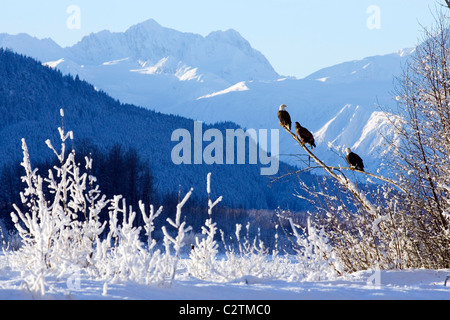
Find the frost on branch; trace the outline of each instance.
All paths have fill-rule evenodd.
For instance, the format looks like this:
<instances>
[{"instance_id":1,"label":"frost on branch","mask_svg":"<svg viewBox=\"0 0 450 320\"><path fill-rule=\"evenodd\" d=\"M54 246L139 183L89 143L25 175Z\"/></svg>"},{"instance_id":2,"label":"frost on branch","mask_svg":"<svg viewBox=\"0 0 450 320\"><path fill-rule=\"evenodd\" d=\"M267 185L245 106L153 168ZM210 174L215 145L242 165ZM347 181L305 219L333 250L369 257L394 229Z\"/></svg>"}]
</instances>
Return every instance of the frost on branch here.
<instances>
[{"instance_id":1,"label":"frost on branch","mask_svg":"<svg viewBox=\"0 0 450 320\"><path fill-rule=\"evenodd\" d=\"M212 218L212 211L215 206L222 201L222 195L213 202L210 197L211 195L211 173L208 173L207 178L208 209L208 218L205 222L205 224L202 228L202 233L205 237L200 240L197 236L195 240L196 242L194 247L190 253L190 259L188 266L191 274L196 277L203 279L210 277L214 277L218 272L216 268L216 256L218 252L218 243L214 240L217 230L216 223L213 223Z\"/></svg>"},{"instance_id":2,"label":"frost on branch","mask_svg":"<svg viewBox=\"0 0 450 320\"><path fill-rule=\"evenodd\" d=\"M298 256L299 266L296 272L298 277L314 281L326 278L334 278L343 273L343 269L339 261L329 239L328 240L323 227L319 231L312 223L310 218L308 218L307 226L307 230L301 234L298 233L297 228L290 217L289 221L295 237L297 245L296 251Z\"/></svg>"},{"instance_id":3,"label":"frost on branch","mask_svg":"<svg viewBox=\"0 0 450 320\"><path fill-rule=\"evenodd\" d=\"M65 150L66 140L73 137L71 132L65 134L64 129L59 128L61 142L61 150L59 154L48 139L46 142L47 146L54 151L61 165L53 170L49 170L47 178L43 178L38 174L38 170L31 168L29 152L25 139L22 139L23 159L21 165L26 170L22 180L26 185L25 189L21 194L22 208L14 204L15 212L11 213L11 218L22 240L22 246L14 257L20 262L24 270L31 270L27 287L31 290L45 294L44 282L46 275L58 270L64 270L69 267L87 267L89 263L88 258L93 253L94 245L105 226L98 221L98 214L108 204L104 197L99 197L97 191L87 191L87 180L92 184L93 180L84 173L82 175L75 161L75 154L73 150L66 156ZM44 183L49 192L46 196L44 192ZM81 216L85 217L84 221L78 218Z\"/></svg>"},{"instance_id":4,"label":"frost on branch","mask_svg":"<svg viewBox=\"0 0 450 320\"><path fill-rule=\"evenodd\" d=\"M194 191L192 187L189 192L185 196L181 202L177 206L175 222L171 219L167 217L167 222L173 227L177 230L177 234L174 239L167 230L165 226L161 227L164 235L165 259L164 257L165 263L166 273L169 286L173 282L177 270L178 264L180 257L180 251L184 244L184 239L186 234L193 229L190 226L186 227L186 222L181 222L181 215L182 209ZM176 252L173 258L171 255L171 244Z\"/></svg>"},{"instance_id":5,"label":"frost on branch","mask_svg":"<svg viewBox=\"0 0 450 320\"><path fill-rule=\"evenodd\" d=\"M14 266L24 273L24 286L31 291L44 295L46 276L70 274L81 269L87 274L109 282L131 280L141 283L162 283L166 274L163 262L170 258L170 249L164 257L160 250L154 250L155 242L152 238L154 227L154 220L163 212L161 207L156 213L150 205L150 215L146 215L144 203L139 203L148 241L148 249L140 240L142 228L134 225L137 213L131 207L127 207L126 200L119 195L109 199L101 193L95 177L89 174L93 166L91 157L85 157L85 169L75 161L75 151L66 152L67 139L73 139L73 133L65 133L63 125L59 130L62 149L58 152L49 139L45 143L52 149L60 164L49 170L46 177L42 177L36 169L32 169L27 144L22 139L23 159L21 164L26 173L22 178L25 188L21 195L22 206L14 205L15 211L10 215L22 242L21 248L9 255ZM179 227L180 234L174 242L177 253L182 244L183 232L184 224L180 224L181 205L178 210L176 223L170 222ZM109 210L109 219L101 222L100 213L105 210Z\"/></svg>"},{"instance_id":6,"label":"frost on branch","mask_svg":"<svg viewBox=\"0 0 450 320\"><path fill-rule=\"evenodd\" d=\"M148 249L151 253L156 244L156 240L153 239L152 236L153 231L155 230L154 221L162 212L163 208L162 205L155 213L154 206L150 204L150 210L149 215L146 214L145 205L142 201L139 201L139 205L143 218L145 224L144 227L148 241L147 240Z\"/></svg>"}]
</instances>

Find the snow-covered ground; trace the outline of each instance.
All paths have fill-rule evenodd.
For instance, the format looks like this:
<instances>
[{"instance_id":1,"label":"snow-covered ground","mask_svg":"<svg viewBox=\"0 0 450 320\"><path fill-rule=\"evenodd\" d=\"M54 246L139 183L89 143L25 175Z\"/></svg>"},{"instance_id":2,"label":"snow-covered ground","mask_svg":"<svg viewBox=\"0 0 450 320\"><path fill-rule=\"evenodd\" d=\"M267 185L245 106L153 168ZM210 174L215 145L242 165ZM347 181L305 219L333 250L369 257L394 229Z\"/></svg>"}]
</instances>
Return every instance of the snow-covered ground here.
<instances>
[{"instance_id":1,"label":"snow-covered ground","mask_svg":"<svg viewBox=\"0 0 450 320\"><path fill-rule=\"evenodd\" d=\"M0 300L40 299L61 300L198 300L309 300L334 300L338 299L351 300L384 300L388 299L429 300L450 300L450 273L450 269L442 270L370 271L358 272L335 280L317 281L293 281L259 278L251 276L246 276L227 282L220 282L202 281L181 272L170 287L151 286L138 284L130 281L123 283L110 283L90 278L82 272L64 276L45 279L46 291L44 296L29 291L20 271L14 271L7 266L6 257L0 256Z\"/></svg>"}]
</instances>

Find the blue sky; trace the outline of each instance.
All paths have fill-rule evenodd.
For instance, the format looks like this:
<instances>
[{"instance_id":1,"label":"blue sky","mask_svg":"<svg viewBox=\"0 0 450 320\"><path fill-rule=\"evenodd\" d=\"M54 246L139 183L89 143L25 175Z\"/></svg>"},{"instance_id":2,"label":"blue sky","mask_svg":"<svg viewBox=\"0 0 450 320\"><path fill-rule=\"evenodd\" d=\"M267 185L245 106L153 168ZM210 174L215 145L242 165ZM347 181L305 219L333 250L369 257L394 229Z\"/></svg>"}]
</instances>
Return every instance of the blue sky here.
<instances>
[{"instance_id":1,"label":"blue sky","mask_svg":"<svg viewBox=\"0 0 450 320\"><path fill-rule=\"evenodd\" d=\"M435 0L325 0L318 1L290 0L123 0L44 0L40 1L22 0L2 0L0 4L0 33L26 33L39 38L51 38L64 47L77 43L85 35L107 29L113 31L125 31L130 26L151 18L164 26L185 32L192 32L204 35L216 30L235 29L257 49L265 55L278 73L283 75L303 77L322 68L346 61L364 58L368 56L391 53L417 44L421 36L421 25L430 26L433 21L432 13L441 1ZM79 28L73 29L67 27L67 21L74 15L66 10L73 4L79 8Z\"/></svg>"}]
</instances>

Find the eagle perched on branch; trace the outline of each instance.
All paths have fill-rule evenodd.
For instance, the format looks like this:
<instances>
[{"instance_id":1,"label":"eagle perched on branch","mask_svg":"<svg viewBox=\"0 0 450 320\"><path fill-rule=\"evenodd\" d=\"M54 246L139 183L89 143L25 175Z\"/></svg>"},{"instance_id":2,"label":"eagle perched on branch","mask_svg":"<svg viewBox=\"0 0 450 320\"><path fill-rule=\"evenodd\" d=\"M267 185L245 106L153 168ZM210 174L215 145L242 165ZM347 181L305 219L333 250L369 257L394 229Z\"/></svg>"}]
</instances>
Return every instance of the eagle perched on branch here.
<instances>
[{"instance_id":1,"label":"eagle perched on branch","mask_svg":"<svg viewBox=\"0 0 450 320\"><path fill-rule=\"evenodd\" d=\"M362 158L356 154L352 152L350 148L346 148L346 150L345 150L347 154L346 159L351 169L355 169L360 171L364 171L364 166Z\"/></svg>"},{"instance_id":2,"label":"eagle perched on branch","mask_svg":"<svg viewBox=\"0 0 450 320\"><path fill-rule=\"evenodd\" d=\"M278 117L280 121L281 126L282 126L289 129L289 132L291 129L291 124L292 124L290 115L289 114L285 109L287 107L284 104L280 106L278 113Z\"/></svg>"},{"instance_id":3,"label":"eagle perched on branch","mask_svg":"<svg viewBox=\"0 0 450 320\"><path fill-rule=\"evenodd\" d=\"M304 142L302 143L307 143L312 147L310 148L316 147L315 142L315 140L311 132L307 129L303 127L297 122L295 124L296 132L299 138L300 139Z\"/></svg>"}]
</instances>

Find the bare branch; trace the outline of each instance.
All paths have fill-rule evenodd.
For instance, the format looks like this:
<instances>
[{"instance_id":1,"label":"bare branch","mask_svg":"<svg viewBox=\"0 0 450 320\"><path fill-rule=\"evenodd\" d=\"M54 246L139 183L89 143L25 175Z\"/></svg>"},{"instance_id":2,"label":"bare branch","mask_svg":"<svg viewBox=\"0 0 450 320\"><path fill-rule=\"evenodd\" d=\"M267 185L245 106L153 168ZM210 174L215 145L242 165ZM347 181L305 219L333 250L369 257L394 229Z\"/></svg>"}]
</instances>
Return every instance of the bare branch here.
<instances>
[{"instance_id":1,"label":"bare branch","mask_svg":"<svg viewBox=\"0 0 450 320\"><path fill-rule=\"evenodd\" d=\"M333 167L328 166L322 161L308 148L306 146L301 139L298 138L296 134L291 131L286 127L282 126L292 137L307 153L318 165L318 166L322 168L341 185L351 192L354 196L365 209L370 211L374 210L372 205L346 177L341 170L349 170L358 172L372 177L391 184L395 186L404 193L406 193L406 191L396 183L389 179L379 176L373 174L368 172L356 170L351 168ZM308 167L310 168L300 170L294 173L299 173L306 170L312 169L314 167ZM272 181L274 182L288 175L285 175ZM338 171L338 175L335 171Z\"/></svg>"},{"instance_id":2,"label":"bare branch","mask_svg":"<svg viewBox=\"0 0 450 320\"><path fill-rule=\"evenodd\" d=\"M389 179L382 176L376 175L366 171L362 171L358 170L348 167L332 166L328 166L328 169L337 171L343 175L342 171L340 170L348 170L360 173L366 175L393 185L394 186L404 193L406 193L406 190L400 186L400 185L393 181ZM271 185L272 184L284 178L304 172L311 171L309 170L324 168L321 166L309 166L309 167L292 172L290 172L284 175L278 177L272 180L271 181Z\"/></svg>"},{"instance_id":3,"label":"bare branch","mask_svg":"<svg viewBox=\"0 0 450 320\"><path fill-rule=\"evenodd\" d=\"M341 172L341 177L333 171L331 167L328 166L319 159L316 155L312 153L312 151L307 148L303 141L298 138L297 135L292 132L287 128L282 126L303 149L307 152L310 157L330 175L340 184L352 193L359 202L366 210L373 211L374 209L370 203L349 181Z\"/></svg>"}]
</instances>

